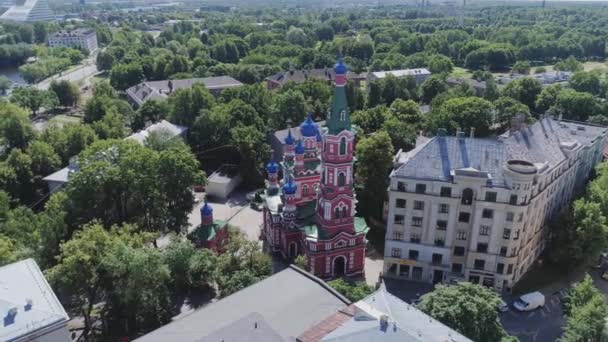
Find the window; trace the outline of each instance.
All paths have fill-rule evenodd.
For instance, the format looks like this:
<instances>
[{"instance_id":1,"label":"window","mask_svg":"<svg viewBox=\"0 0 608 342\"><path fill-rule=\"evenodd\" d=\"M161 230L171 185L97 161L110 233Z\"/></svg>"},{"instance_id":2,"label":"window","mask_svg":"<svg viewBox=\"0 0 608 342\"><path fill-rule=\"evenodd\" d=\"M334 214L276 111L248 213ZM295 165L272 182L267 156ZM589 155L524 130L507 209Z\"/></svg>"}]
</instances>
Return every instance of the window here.
<instances>
[{"instance_id":1,"label":"window","mask_svg":"<svg viewBox=\"0 0 608 342\"><path fill-rule=\"evenodd\" d=\"M340 155L345 155L346 153L346 138L344 137L342 137L340 141L339 152Z\"/></svg>"},{"instance_id":2,"label":"window","mask_svg":"<svg viewBox=\"0 0 608 342\"><path fill-rule=\"evenodd\" d=\"M404 223L404 216L402 215L394 215L394 223L399 225L403 225Z\"/></svg>"},{"instance_id":3,"label":"window","mask_svg":"<svg viewBox=\"0 0 608 342\"><path fill-rule=\"evenodd\" d=\"M432 256L432 263L435 264L441 264L442 262L442 254L437 253L433 253Z\"/></svg>"},{"instance_id":4,"label":"window","mask_svg":"<svg viewBox=\"0 0 608 342\"><path fill-rule=\"evenodd\" d=\"M421 239L421 234L419 233L411 233L410 236L410 242L415 243L420 243Z\"/></svg>"},{"instance_id":5,"label":"window","mask_svg":"<svg viewBox=\"0 0 608 342\"><path fill-rule=\"evenodd\" d=\"M406 206L406 200L404 199L396 199L396 207L399 208L405 208Z\"/></svg>"},{"instance_id":6,"label":"window","mask_svg":"<svg viewBox=\"0 0 608 342\"><path fill-rule=\"evenodd\" d=\"M486 243L478 243L477 246L477 252L482 253L487 253L488 249L488 244Z\"/></svg>"},{"instance_id":7,"label":"window","mask_svg":"<svg viewBox=\"0 0 608 342\"><path fill-rule=\"evenodd\" d=\"M486 192L485 195L485 201L492 202L496 202L497 198L497 193L495 192Z\"/></svg>"},{"instance_id":8,"label":"window","mask_svg":"<svg viewBox=\"0 0 608 342\"><path fill-rule=\"evenodd\" d=\"M504 264L500 263L497 263L497 266L496 273L501 274L503 274L504 270Z\"/></svg>"},{"instance_id":9,"label":"window","mask_svg":"<svg viewBox=\"0 0 608 342\"><path fill-rule=\"evenodd\" d=\"M454 256L464 256L465 252L465 247L460 246L456 246L455 248L454 246Z\"/></svg>"},{"instance_id":10,"label":"window","mask_svg":"<svg viewBox=\"0 0 608 342\"><path fill-rule=\"evenodd\" d=\"M491 209L483 209L482 213L482 217L484 218L491 219L493 218L493 213L495 212Z\"/></svg>"},{"instance_id":11,"label":"window","mask_svg":"<svg viewBox=\"0 0 608 342\"><path fill-rule=\"evenodd\" d=\"M514 218L514 213L512 212L507 212L506 219L507 222L512 222Z\"/></svg>"},{"instance_id":12,"label":"window","mask_svg":"<svg viewBox=\"0 0 608 342\"><path fill-rule=\"evenodd\" d=\"M510 239L511 234L511 230L507 228L504 228L503 233L503 239Z\"/></svg>"},{"instance_id":13,"label":"window","mask_svg":"<svg viewBox=\"0 0 608 342\"><path fill-rule=\"evenodd\" d=\"M507 247L504 247L504 246L500 248L500 256L506 256L507 254Z\"/></svg>"},{"instance_id":14,"label":"window","mask_svg":"<svg viewBox=\"0 0 608 342\"><path fill-rule=\"evenodd\" d=\"M346 218L348 214L347 212L347 208L346 206L342 208L342 218Z\"/></svg>"},{"instance_id":15,"label":"window","mask_svg":"<svg viewBox=\"0 0 608 342\"><path fill-rule=\"evenodd\" d=\"M406 183L402 182L398 182L397 185L397 190L401 192L405 192L406 190Z\"/></svg>"},{"instance_id":16,"label":"window","mask_svg":"<svg viewBox=\"0 0 608 342\"><path fill-rule=\"evenodd\" d=\"M439 230L444 230L444 232L447 228L447 221L443 220L438 220L437 223L436 229Z\"/></svg>"},{"instance_id":17,"label":"window","mask_svg":"<svg viewBox=\"0 0 608 342\"><path fill-rule=\"evenodd\" d=\"M400 258L401 256L401 249L397 248L392 248L391 251L391 256L396 258Z\"/></svg>"},{"instance_id":18,"label":"window","mask_svg":"<svg viewBox=\"0 0 608 342\"><path fill-rule=\"evenodd\" d=\"M459 240L466 240L467 238L467 232L464 230L458 230L456 234L456 239Z\"/></svg>"},{"instance_id":19,"label":"window","mask_svg":"<svg viewBox=\"0 0 608 342\"><path fill-rule=\"evenodd\" d=\"M445 214L449 213L449 205L447 204L440 204L438 209L439 213L447 213Z\"/></svg>"},{"instance_id":20,"label":"window","mask_svg":"<svg viewBox=\"0 0 608 342\"><path fill-rule=\"evenodd\" d=\"M470 219L470 213L462 212L460 212L459 215L459 222L468 223Z\"/></svg>"},{"instance_id":21,"label":"window","mask_svg":"<svg viewBox=\"0 0 608 342\"><path fill-rule=\"evenodd\" d=\"M398 231L394 231L393 234L393 238L396 240L402 240L403 236L403 233Z\"/></svg>"},{"instance_id":22,"label":"window","mask_svg":"<svg viewBox=\"0 0 608 342\"><path fill-rule=\"evenodd\" d=\"M412 226L417 227L421 227L422 225L422 217L412 217Z\"/></svg>"},{"instance_id":23,"label":"window","mask_svg":"<svg viewBox=\"0 0 608 342\"><path fill-rule=\"evenodd\" d=\"M302 194L303 196L307 196L308 194L308 187L307 185L303 185L302 190Z\"/></svg>"},{"instance_id":24,"label":"window","mask_svg":"<svg viewBox=\"0 0 608 342\"><path fill-rule=\"evenodd\" d=\"M523 218L523 213L520 213L518 216L518 222L522 222Z\"/></svg>"},{"instance_id":25,"label":"window","mask_svg":"<svg viewBox=\"0 0 608 342\"><path fill-rule=\"evenodd\" d=\"M483 236L488 236L490 232L491 228L490 226L482 225L481 225L479 230L479 234Z\"/></svg>"},{"instance_id":26,"label":"window","mask_svg":"<svg viewBox=\"0 0 608 342\"><path fill-rule=\"evenodd\" d=\"M519 238L519 230L516 230L514 234L514 235L513 239L516 240L520 239Z\"/></svg>"},{"instance_id":27,"label":"window","mask_svg":"<svg viewBox=\"0 0 608 342\"><path fill-rule=\"evenodd\" d=\"M473 196L474 194L472 189L468 188L463 190L461 200L461 204L466 205L471 205L473 200Z\"/></svg>"},{"instance_id":28,"label":"window","mask_svg":"<svg viewBox=\"0 0 608 342\"><path fill-rule=\"evenodd\" d=\"M484 270L485 266L485 260L480 259L476 259L474 262L474 268L477 270Z\"/></svg>"},{"instance_id":29,"label":"window","mask_svg":"<svg viewBox=\"0 0 608 342\"><path fill-rule=\"evenodd\" d=\"M421 194L425 194L426 192L426 184L416 184L415 192Z\"/></svg>"},{"instance_id":30,"label":"window","mask_svg":"<svg viewBox=\"0 0 608 342\"><path fill-rule=\"evenodd\" d=\"M414 210L424 210L424 202L422 201L414 201Z\"/></svg>"},{"instance_id":31,"label":"window","mask_svg":"<svg viewBox=\"0 0 608 342\"><path fill-rule=\"evenodd\" d=\"M409 253L409 259L412 260L418 260L419 252L416 250L410 250Z\"/></svg>"},{"instance_id":32,"label":"window","mask_svg":"<svg viewBox=\"0 0 608 342\"><path fill-rule=\"evenodd\" d=\"M407 265L400 265L399 274L399 275L403 277L407 277L409 275L409 271L410 267Z\"/></svg>"},{"instance_id":33,"label":"window","mask_svg":"<svg viewBox=\"0 0 608 342\"><path fill-rule=\"evenodd\" d=\"M334 219L339 219L340 217L340 210L337 206L334 210Z\"/></svg>"},{"instance_id":34,"label":"window","mask_svg":"<svg viewBox=\"0 0 608 342\"><path fill-rule=\"evenodd\" d=\"M440 196L443 197L451 197L451 187L441 187L440 192Z\"/></svg>"},{"instance_id":35,"label":"window","mask_svg":"<svg viewBox=\"0 0 608 342\"><path fill-rule=\"evenodd\" d=\"M517 252L517 248L515 247L513 247L511 251L511 255L509 256L513 257L516 256Z\"/></svg>"},{"instance_id":36,"label":"window","mask_svg":"<svg viewBox=\"0 0 608 342\"><path fill-rule=\"evenodd\" d=\"M513 264L509 264L507 270L507 274L509 275L513 273Z\"/></svg>"},{"instance_id":37,"label":"window","mask_svg":"<svg viewBox=\"0 0 608 342\"><path fill-rule=\"evenodd\" d=\"M478 276L470 275L469 278L469 282L474 284L478 284L480 280L480 277Z\"/></svg>"},{"instance_id":38,"label":"window","mask_svg":"<svg viewBox=\"0 0 608 342\"><path fill-rule=\"evenodd\" d=\"M462 274L463 265L459 263L453 263L452 266L452 272L455 273Z\"/></svg>"},{"instance_id":39,"label":"window","mask_svg":"<svg viewBox=\"0 0 608 342\"><path fill-rule=\"evenodd\" d=\"M511 205L517 205L518 196L514 194L510 196L509 203Z\"/></svg>"},{"instance_id":40,"label":"window","mask_svg":"<svg viewBox=\"0 0 608 342\"><path fill-rule=\"evenodd\" d=\"M344 173L342 172L341 171L338 175L338 186L344 186L346 183L346 177Z\"/></svg>"}]
</instances>

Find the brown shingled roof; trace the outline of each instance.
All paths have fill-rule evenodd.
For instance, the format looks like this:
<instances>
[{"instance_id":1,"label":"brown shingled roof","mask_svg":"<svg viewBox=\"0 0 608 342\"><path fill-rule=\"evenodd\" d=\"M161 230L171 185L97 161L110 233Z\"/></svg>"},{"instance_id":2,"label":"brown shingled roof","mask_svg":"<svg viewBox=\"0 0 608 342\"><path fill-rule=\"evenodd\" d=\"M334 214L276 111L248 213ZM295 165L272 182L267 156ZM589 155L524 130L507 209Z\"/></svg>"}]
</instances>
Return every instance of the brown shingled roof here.
<instances>
[{"instance_id":1,"label":"brown shingled roof","mask_svg":"<svg viewBox=\"0 0 608 342\"><path fill-rule=\"evenodd\" d=\"M325 336L333 331L339 327L355 315L355 306L351 304L345 308L338 311L312 327L297 337L297 342L318 342L322 340Z\"/></svg>"}]
</instances>

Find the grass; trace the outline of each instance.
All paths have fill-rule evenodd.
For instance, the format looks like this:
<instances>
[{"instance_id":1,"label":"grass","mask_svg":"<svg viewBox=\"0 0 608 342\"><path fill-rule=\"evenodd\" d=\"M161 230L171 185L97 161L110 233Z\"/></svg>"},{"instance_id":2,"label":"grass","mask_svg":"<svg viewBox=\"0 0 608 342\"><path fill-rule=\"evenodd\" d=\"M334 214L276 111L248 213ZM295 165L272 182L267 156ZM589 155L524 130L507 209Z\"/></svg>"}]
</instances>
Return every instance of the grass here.
<instances>
[{"instance_id":1,"label":"grass","mask_svg":"<svg viewBox=\"0 0 608 342\"><path fill-rule=\"evenodd\" d=\"M60 114L55 116L54 116L50 119L49 123L52 124L57 124L61 125L74 123L78 124L82 122L80 117L73 116L69 116L64 114Z\"/></svg>"},{"instance_id":2,"label":"grass","mask_svg":"<svg viewBox=\"0 0 608 342\"><path fill-rule=\"evenodd\" d=\"M458 78L463 78L468 79L472 78L472 72L464 68L460 67L454 67L452 72L450 75L450 76Z\"/></svg>"}]
</instances>

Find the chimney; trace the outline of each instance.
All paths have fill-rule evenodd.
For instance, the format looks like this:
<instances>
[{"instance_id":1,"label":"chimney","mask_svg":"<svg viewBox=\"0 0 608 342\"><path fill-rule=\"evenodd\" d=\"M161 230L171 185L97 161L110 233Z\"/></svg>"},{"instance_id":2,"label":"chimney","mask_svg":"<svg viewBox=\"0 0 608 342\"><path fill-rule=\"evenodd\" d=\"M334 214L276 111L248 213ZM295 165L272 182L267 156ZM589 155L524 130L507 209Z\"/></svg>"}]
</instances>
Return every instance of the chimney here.
<instances>
[{"instance_id":1,"label":"chimney","mask_svg":"<svg viewBox=\"0 0 608 342\"><path fill-rule=\"evenodd\" d=\"M383 314L383 316L382 314L379 321L380 325L380 330L385 331L387 330L388 326L388 316Z\"/></svg>"},{"instance_id":2,"label":"chimney","mask_svg":"<svg viewBox=\"0 0 608 342\"><path fill-rule=\"evenodd\" d=\"M257 329L258 328L258 324L256 321L254 324L254 329Z\"/></svg>"},{"instance_id":3,"label":"chimney","mask_svg":"<svg viewBox=\"0 0 608 342\"><path fill-rule=\"evenodd\" d=\"M17 307L11 307L8 311L6 316L4 318L4 326L7 326L13 324L15 320L15 316L16 316L18 311Z\"/></svg>"},{"instance_id":4,"label":"chimney","mask_svg":"<svg viewBox=\"0 0 608 342\"><path fill-rule=\"evenodd\" d=\"M33 302L32 299L28 298L26 298L26 305L24 307L24 311L28 311L31 310L32 306L33 306Z\"/></svg>"},{"instance_id":5,"label":"chimney","mask_svg":"<svg viewBox=\"0 0 608 342\"><path fill-rule=\"evenodd\" d=\"M474 138L475 128L476 127L470 127L470 138Z\"/></svg>"}]
</instances>

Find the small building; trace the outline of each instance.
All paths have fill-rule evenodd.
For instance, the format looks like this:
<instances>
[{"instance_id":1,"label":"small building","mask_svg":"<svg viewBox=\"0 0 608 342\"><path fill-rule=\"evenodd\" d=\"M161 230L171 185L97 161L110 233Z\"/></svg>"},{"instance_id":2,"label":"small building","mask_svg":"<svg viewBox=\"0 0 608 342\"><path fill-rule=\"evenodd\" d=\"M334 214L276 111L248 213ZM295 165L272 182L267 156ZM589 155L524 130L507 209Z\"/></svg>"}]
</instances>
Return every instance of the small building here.
<instances>
[{"instance_id":1,"label":"small building","mask_svg":"<svg viewBox=\"0 0 608 342\"><path fill-rule=\"evenodd\" d=\"M282 87L286 83L291 81L297 83L303 83L304 81L313 79L324 80L329 84L332 84L335 79L335 72L333 68L322 68L320 69L311 69L297 70L283 71L266 78L266 84L268 89L270 90ZM365 76L349 71L348 70L347 78L353 81L356 86L360 86L361 82L365 80Z\"/></svg>"},{"instance_id":2,"label":"small building","mask_svg":"<svg viewBox=\"0 0 608 342\"><path fill-rule=\"evenodd\" d=\"M469 79L452 77L448 77L446 80L448 86L453 87L461 85L465 83L472 87L475 92L476 96L483 97L485 94L487 86L485 81L480 81L473 79Z\"/></svg>"},{"instance_id":3,"label":"small building","mask_svg":"<svg viewBox=\"0 0 608 342\"><path fill-rule=\"evenodd\" d=\"M55 19L55 17L49 6L48 0L26 0L22 2L19 1L0 16L0 20L22 22L51 21Z\"/></svg>"},{"instance_id":4,"label":"small building","mask_svg":"<svg viewBox=\"0 0 608 342\"><path fill-rule=\"evenodd\" d=\"M243 182L237 165L228 164L224 164L211 175L208 179L208 183L206 187L206 195L212 197L222 199L227 199L235 188Z\"/></svg>"},{"instance_id":5,"label":"small building","mask_svg":"<svg viewBox=\"0 0 608 342\"><path fill-rule=\"evenodd\" d=\"M90 52L92 52L98 48L98 44L96 31L92 29L81 28L70 31L62 31L51 34L48 38L48 43L49 47L67 47L85 49Z\"/></svg>"},{"instance_id":6,"label":"small building","mask_svg":"<svg viewBox=\"0 0 608 342\"><path fill-rule=\"evenodd\" d=\"M127 97L129 101L133 106L138 107L147 101L153 99L164 100L172 93L180 89L190 88L195 84L203 84L214 96L218 96L223 90L242 86L244 84L229 76L220 76L216 77L198 78L189 79L171 80L149 81L141 83L131 87L126 90Z\"/></svg>"},{"instance_id":7,"label":"small building","mask_svg":"<svg viewBox=\"0 0 608 342\"><path fill-rule=\"evenodd\" d=\"M432 74L429 70L425 68L418 68L414 69L405 69L399 70L383 71L369 72L367 75L367 83L373 82L379 80L386 78L389 75L399 78L408 77L413 77L416 81L417 85L421 84Z\"/></svg>"},{"instance_id":8,"label":"small building","mask_svg":"<svg viewBox=\"0 0 608 342\"><path fill-rule=\"evenodd\" d=\"M320 319L346 307L350 302L320 279L290 264L289 267L271 276L216 302L206 305L190 314L176 320L137 339L138 342L164 342L168 341L193 342L245 341L250 342L283 342L292 341L306 330L317 323Z\"/></svg>"},{"instance_id":9,"label":"small building","mask_svg":"<svg viewBox=\"0 0 608 342\"><path fill-rule=\"evenodd\" d=\"M572 72L555 70L541 73L528 75L522 74L515 74L500 76L496 78L497 84L505 85L509 83L514 80L527 77L537 79L543 86L559 83L566 83L569 81L573 74Z\"/></svg>"},{"instance_id":10,"label":"small building","mask_svg":"<svg viewBox=\"0 0 608 342\"><path fill-rule=\"evenodd\" d=\"M187 127L175 125L165 120L162 120L149 126L145 129L129 136L124 140L134 140L143 145L146 139L151 133L158 132L167 132L169 136L174 137L172 138L184 137L187 131ZM69 165L47 176L43 179L48 185L50 193L56 192L63 188L68 182L71 174L78 171L78 166L77 157L72 157L70 161Z\"/></svg>"},{"instance_id":11,"label":"small building","mask_svg":"<svg viewBox=\"0 0 608 342\"><path fill-rule=\"evenodd\" d=\"M56 296L34 259L27 259L0 267L0 313L3 319L3 324L0 328L0 341L12 341L69 342L71 338L67 324L69 317Z\"/></svg>"},{"instance_id":12,"label":"small building","mask_svg":"<svg viewBox=\"0 0 608 342\"><path fill-rule=\"evenodd\" d=\"M380 288L375 292L367 297L329 316L296 338L297 342L337 342L346 341L350 342L387 341L409 341L442 342L446 341L457 342L472 342L470 339L431 317L409 304L389 293L382 283Z\"/></svg>"},{"instance_id":13,"label":"small building","mask_svg":"<svg viewBox=\"0 0 608 342\"><path fill-rule=\"evenodd\" d=\"M201 224L188 234L188 239L194 243L198 248L207 248L219 253L223 252L226 241L228 237L227 226L226 222L219 220L214 220L213 213L213 208L206 201L200 210L201 220Z\"/></svg>"}]
</instances>

